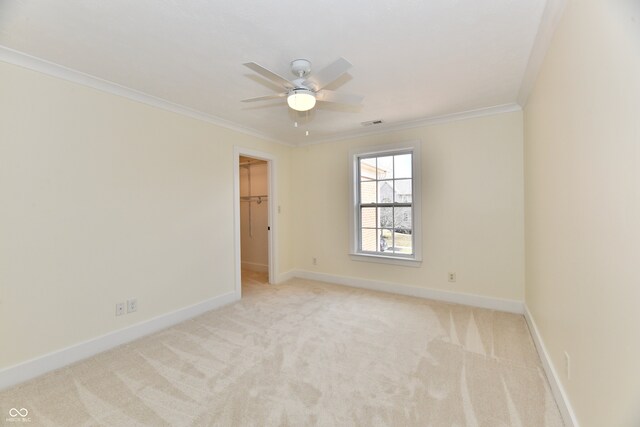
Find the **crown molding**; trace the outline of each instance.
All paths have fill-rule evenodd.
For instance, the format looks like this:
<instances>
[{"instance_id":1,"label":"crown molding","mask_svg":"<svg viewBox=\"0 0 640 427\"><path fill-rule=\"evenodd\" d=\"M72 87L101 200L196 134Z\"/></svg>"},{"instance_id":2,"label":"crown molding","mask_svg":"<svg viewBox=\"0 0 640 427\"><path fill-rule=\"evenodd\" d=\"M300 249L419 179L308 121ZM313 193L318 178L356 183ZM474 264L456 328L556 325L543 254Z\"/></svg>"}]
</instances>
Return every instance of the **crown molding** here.
<instances>
[{"instance_id":1,"label":"crown molding","mask_svg":"<svg viewBox=\"0 0 640 427\"><path fill-rule=\"evenodd\" d=\"M0 61L15 65L107 93L122 97L154 107L168 111L268 141L291 147L297 147L337 141L433 125L458 121L521 110L522 103L510 103L414 120L380 125L374 129L348 131L335 136L309 141L301 141L296 144L277 139L251 128L239 125L224 119L132 89L110 81L106 80L0 45ZM563 2L567 0L549 0L548 4ZM530 59L529 64L534 63Z\"/></svg>"},{"instance_id":2,"label":"crown molding","mask_svg":"<svg viewBox=\"0 0 640 427\"><path fill-rule=\"evenodd\" d=\"M567 1L568 0L547 0L544 10L542 14L537 32L523 77L517 99L517 103L524 108L533 89L548 49L562 17Z\"/></svg>"},{"instance_id":3,"label":"crown molding","mask_svg":"<svg viewBox=\"0 0 640 427\"><path fill-rule=\"evenodd\" d=\"M522 110L521 106L516 103L509 103L488 107L448 114L389 124L378 125L375 130L361 130L344 133L334 137L323 138L307 142L302 142L297 146L306 146L329 142L334 142L361 137L387 133L409 129L453 122L494 115L518 111Z\"/></svg>"},{"instance_id":4,"label":"crown molding","mask_svg":"<svg viewBox=\"0 0 640 427\"><path fill-rule=\"evenodd\" d=\"M272 142L288 146L295 146L295 144L288 143L268 136L254 129L238 125L227 120L192 109L188 107L129 88L55 63L0 45L0 61L58 78L107 93L122 97L154 107L164 110L209 123L231 130Z\"/></svg>"}]
</instances>

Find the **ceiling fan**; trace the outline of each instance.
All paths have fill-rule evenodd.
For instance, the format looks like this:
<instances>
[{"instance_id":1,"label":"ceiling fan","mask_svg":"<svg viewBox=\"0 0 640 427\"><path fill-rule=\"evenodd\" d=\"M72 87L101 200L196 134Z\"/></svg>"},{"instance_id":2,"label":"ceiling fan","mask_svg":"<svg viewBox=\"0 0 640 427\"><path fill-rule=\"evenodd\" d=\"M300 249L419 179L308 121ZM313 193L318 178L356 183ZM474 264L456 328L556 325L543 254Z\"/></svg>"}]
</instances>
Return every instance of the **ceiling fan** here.
<instances>
[{"instance_id":1,"label":"ceiling fan","mask_svg":"<svg viewBox=\"0 0 640 427\"><path fill-rule=\"evenodd\" d=\"M359 105L363 101L363 96L335 92L324 88L344 74L352 65L342 57L311 76L311 62L305 59L296 59L290 63L291 71L297 78L291 81L277 74L254 62L245 63L244 65L262 76L283 87L286 91L276 94L246 99L241 102L252 102L282 98L286 97L289 107L297 111L308 111L316 105L316 101L354 105Z\"/></svg>"}]
</instances>

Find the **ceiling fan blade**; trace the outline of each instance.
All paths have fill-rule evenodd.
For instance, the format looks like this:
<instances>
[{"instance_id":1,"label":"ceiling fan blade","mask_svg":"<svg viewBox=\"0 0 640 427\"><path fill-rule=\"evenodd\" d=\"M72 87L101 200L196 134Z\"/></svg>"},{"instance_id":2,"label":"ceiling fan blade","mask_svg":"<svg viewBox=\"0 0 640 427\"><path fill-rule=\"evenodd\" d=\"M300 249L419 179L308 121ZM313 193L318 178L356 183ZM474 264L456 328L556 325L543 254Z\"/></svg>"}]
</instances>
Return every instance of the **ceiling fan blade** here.
<instances>
[{"instance_id":1,"label":"ceiling fan blade","mask_svg":"<svg viewBox=\"0 0 640 427\"><path fill-rule=\"evenodd\" d=\"M316 90L319 90L326 86L337 79L351 68L353 65L343 58L340 58L317 73L313 73L305 82L309 82L314 85Z\"/></svg>"},{"instance_id":2,"label":"ceiling fan blade","mask_svg":"<svg viewBox=\"0 0 640 427\"><path fill-rule=\"evenodd\" d=\"M364 98L363 96L358 95L341 93L329 90L322 90L317 93L316 98L319 102L320 101L352 105L360 105Z\"/></svg>"},{"instance_id":3,"label":"ceiling fan blade","mask_svg":"<svg viewBox=\"0 0 640 427\"><path fill-rule=\"evenodd\" d=\"M277 94L264 96L263 96L246 99L245 99L240 102L250 102L268 100L276 99L285 97L288 94L285 92Z\"/></svg>"},{"instance_id":4,"label":"ceiling fan blade","mask_svg":"<svg viewBox=\"0 0 640 427\"><path fill-rule=\"evenodd\" d=\"M283 77L277 74L254 62L250 62L248 63L242 64L266 78L288 89L294 88L294 84L289 81Z\"/></svg>"}]
</instances>

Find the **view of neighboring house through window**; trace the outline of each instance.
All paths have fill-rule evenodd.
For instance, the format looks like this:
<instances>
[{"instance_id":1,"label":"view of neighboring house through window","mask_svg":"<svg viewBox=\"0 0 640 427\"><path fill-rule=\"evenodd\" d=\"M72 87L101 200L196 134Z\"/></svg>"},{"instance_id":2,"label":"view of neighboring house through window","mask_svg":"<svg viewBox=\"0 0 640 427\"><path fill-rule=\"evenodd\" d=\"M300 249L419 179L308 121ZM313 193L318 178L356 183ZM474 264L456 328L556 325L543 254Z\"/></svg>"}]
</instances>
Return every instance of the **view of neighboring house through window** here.
<instances>
[{"instance_id":1,"label":"view of neighboring house through window","mask_svg":"<svg viewBox=\"0 0 640 427\"><path fill-rule=\"evenodd\" d=\"M361 156L357 157L357 181L359 185L357 192L357 205L359 209L359 215L358 240L359 252L366 253L400 256L414 256L413 197L413 152L401 152Z\"/></svg>"}]
</instances>

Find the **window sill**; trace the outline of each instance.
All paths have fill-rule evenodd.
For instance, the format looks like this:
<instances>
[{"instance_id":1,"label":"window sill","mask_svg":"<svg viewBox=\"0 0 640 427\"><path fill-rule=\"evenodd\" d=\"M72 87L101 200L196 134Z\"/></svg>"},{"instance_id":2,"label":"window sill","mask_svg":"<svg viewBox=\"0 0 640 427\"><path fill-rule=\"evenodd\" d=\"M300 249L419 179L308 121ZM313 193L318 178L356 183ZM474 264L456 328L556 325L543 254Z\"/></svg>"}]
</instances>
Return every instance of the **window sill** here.
<instances>
[{"instance_id":1,"label":"window sill","mask_svg":"<svg viewBox=\"0 0 640 427\"><path fill-rule=\"evenodd\" d=\"M413 267L420 267L423 260L410 258L400 257L396 257L379 255L369 254L355 253L351 253L350 256L351 260L355 261L364 262L370 262L388 264L404 266Z\"/></svg>"}]
</instances>

